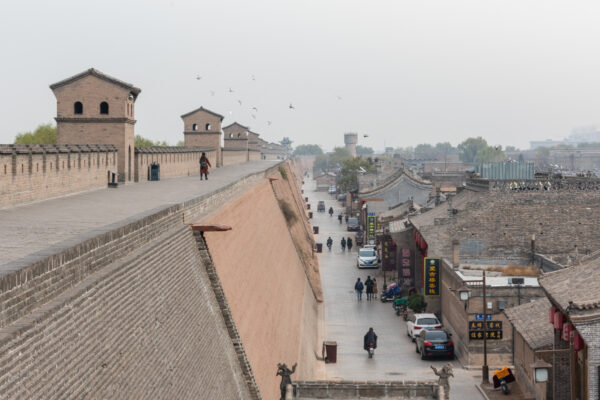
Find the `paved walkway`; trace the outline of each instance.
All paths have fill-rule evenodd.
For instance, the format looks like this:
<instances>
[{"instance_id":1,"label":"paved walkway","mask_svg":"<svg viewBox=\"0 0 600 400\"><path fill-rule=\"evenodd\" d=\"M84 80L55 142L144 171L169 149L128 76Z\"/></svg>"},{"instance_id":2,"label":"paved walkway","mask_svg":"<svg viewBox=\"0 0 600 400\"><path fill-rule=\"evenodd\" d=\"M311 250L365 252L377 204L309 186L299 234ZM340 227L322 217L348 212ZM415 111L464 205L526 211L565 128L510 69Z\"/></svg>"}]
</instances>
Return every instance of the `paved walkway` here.
<instances>
[{"instance_id":1,"label":"paved walkway","mask_svg":"<svg viewBox=\"0 0 600 400\"><path fill-rule=\"evenodd\" d=\"M319 226L319 233L316 237L317 242L323 242L324 251L320 256L320 267L325 303L325 340L338 341L338 358L336 364L326 364L327 379L363 380L415 380L436 379L429 365L439 368L450 361L446 360L422 361L415 351L415 345L406 334L406 324L402 318L396 316L390 303L382 303L378 300L367 302L364 293L362 302L357 301L353 287L357 277L364 281L368 275L377 276L378 288L382 289L384 279L379 270L359 270L356 265L357 250L354 246L351 252L341 252L340 240L343 236L347 237L352 234L347 232L345 223L339 224L337 216L343 207L327 193L314 191L315 185L313 179L306 179L305 191L314 210L313 225ZM451 380L451 399L462 400L478 400L483 399L474 386L479 381L478 372L464 370L457 361L452 361L455 378ZM369 327L373 327L378 336L378 346L374 358L369 359L363 348L363 337ZM327 210L332 205L336 211L333 218L326 213L316 213L317 200L325 200ZM333 239L334 245L330 253L324 243L330 235Z\"/></svg>"},{"instance_id":2,"label":"paved walkway","mask_svg":"<svg viewBox=\"0 0 600 400\"><path fill-rule=\"evenodd\" d=\"M16 207L0 210L0 274L10 269L6 264L35 253L43 255L43 250L59 243L76 240L83 235L95 231L101 232L106 226L124 221L136 216L160 209L192 199L219 189L244 177L264 170L276 164L278 161L256 161L245 164L229 166L211 170L208 181L200 181L198 177L187 177L166 179L158 182L144 182L122 186L117 189L102 189Z\"/></svg>"}]
</instances>

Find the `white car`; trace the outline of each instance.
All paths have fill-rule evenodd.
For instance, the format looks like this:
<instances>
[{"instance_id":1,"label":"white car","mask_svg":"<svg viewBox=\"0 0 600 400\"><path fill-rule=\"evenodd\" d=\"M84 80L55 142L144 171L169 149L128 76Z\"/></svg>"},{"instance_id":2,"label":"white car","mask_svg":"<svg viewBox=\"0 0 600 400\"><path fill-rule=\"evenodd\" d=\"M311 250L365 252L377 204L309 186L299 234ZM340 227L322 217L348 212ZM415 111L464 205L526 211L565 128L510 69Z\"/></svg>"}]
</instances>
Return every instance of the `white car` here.
<instances>
[{"instance_id":1,"label":"white car","mask_svg":"<svg viewBox=\"0 0 600 400\"><path fill-rule=\"evenodd\" d=\"M379 264L379 260L378 255L376 251L373 247L364 247L359 250L357 260L357 268L378 268Z\"/></svg>"},{"instance_id":2,"label":"white car","mask_svg":"<svg viewBox=\"0 0 600 400\"><path fill-rule=\"evenodd\" d=\"M441 329L442 325L435 315L436 314L424 313L418 313L413 315L408 319L407 324L407 334L414 342L416 336L420 334L420 333L424 328Z\"/></svg>"}]
</instances>

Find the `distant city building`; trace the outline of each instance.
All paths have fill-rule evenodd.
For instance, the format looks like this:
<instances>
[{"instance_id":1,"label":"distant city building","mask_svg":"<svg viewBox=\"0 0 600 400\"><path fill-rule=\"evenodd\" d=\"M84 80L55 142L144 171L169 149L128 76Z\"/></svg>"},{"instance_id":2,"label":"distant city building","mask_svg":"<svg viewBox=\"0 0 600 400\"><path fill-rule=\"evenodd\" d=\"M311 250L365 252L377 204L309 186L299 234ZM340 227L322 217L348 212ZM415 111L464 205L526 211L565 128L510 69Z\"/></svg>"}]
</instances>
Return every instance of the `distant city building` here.
<instances>
[{"instance_id":1,"label":"distant city building","mask_svg":"<svg viewBox=\"0 0 600 400\"><path fill-rule=\"evenodd\" d=\"M588 126L586 127L581 127L573 129L570 135L566 139L560 140L553 140L549 139L541 141L530 141L530 149L535 149L541 147L555 147L559 145L565 145L576 146L583 143L600 143L600 129L595 126Z\"/></svg>"},{"instance_id":2,"label":"distant city building","mask_svg":"<svg viewBox=\"0 0 600 400\"><path fill-rule=\"evenodd\" d=\"M358 139L358 135L355 133L345 133L344 136L344 141L346 150L347 150L351 157L357 157L356 147Z\"/></svg>"}]
</instances>

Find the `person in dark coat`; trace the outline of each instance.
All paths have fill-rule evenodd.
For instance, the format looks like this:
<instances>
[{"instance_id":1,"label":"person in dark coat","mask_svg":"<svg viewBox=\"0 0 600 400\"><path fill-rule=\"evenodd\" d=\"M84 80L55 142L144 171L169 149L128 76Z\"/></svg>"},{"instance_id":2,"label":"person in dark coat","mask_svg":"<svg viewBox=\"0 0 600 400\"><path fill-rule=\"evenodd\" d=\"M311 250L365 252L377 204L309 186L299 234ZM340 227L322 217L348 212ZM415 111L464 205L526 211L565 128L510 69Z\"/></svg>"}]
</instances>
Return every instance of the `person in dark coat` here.
<instances>
[{"instance_id":1,"label":"person in dark coat","mask_svg":"<svg viewBox=\"0 0 600 400\"><path fill-rule=\"evenodd\" d=\"M199 161L200 165L200 180L202 180L202 179L203 174L205 178L207 181L208 169L210 167L212 167L209 160L206 155L205 152L203 152Z\"/></svg>"},{"instance_id":2,"label":"person in dark coat","mask_svg":"<svg viewBox=\"0 0 600 400\"><path fill-rule=\"evenodd\" d=\"M377 348L377 336L374 331L372 326L364 337L364 350L368 350L369 344L371 344L372 342L374 348Z\"/></svg>"},{"instance_id":3,"label":"person in dark coat","mask_svg":"<svg viewBox=\"0 0 600 400\"><path fill-rule=\"evenodd\" d=\"M367 298L368 301L372 300L373 296L373 286L374 286L373 282L370 277L369 275L366 280L365 283Z\"/></svg>"},{"instance_id":4,"label":"person in dark coat","mask_svg":"<svg viewBox=\"0 0 600 400\"><path fill-rule=\"evenodd\" d=\"M347 244L348 250L351 251L353 244L352 238L350 237L348 237L346 242Z\"/></svg>"},{"instance_id":5,"label":"person in dark coat","mask_svg":"<svg viewBox=\"0 0 600 400\"><path fill-rule=\"evenodd\" d=\"M362 300L362 292L364 288L364 286L359 277L357 280L354 287L355 290L357 295L357 298L359 301Z\"/></svg>"}]
</instances>

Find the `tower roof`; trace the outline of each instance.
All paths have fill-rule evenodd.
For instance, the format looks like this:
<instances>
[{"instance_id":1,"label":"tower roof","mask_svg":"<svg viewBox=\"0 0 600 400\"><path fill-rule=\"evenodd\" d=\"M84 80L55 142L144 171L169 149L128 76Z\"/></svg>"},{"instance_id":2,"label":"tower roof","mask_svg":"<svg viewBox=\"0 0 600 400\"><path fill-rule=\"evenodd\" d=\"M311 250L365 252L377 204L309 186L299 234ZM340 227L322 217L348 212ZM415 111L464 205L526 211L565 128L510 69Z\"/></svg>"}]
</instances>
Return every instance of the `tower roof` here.
<instances>
[{"instance_id":1,"label":"tower roof","mask_svg":"<svg viewBox=\"0 0 600 400\"><path fill-rule=\"evenodd\" d=\"M235 122L225 127L223 127L224 130L232 127L237 126L244 129L248 131L249 129L248 127L244 126L237 122Z\"/></svg>"},{"instance_id":2,"label":"tower roof","mask_svg":"<svg viewBox=\"0 0 600 400\"><path fill-rule=\"evenodd\" d=\"M215 116L220 118L221 122L224 118L224 116L212 111L207 109L202 106L198 108L185 114L181 115L181 118L184 118L195 113L199 111L203 111L207 113Z\"/></svg>"},{"instance_id":3,"label":"tower roof","mask_svg":"<svg viewBox=\"0 0 600 400\"><path fill-rule=\"evenodd\" d=\"M129 83L125 82L103 73L91 67L90 69L53 84L49 86L53 90L59 87L64 86L90 75L94 76L98 78L122 87L130 91L136 98L142 90L136 87Z\"/></svg>"}]
</instances>

